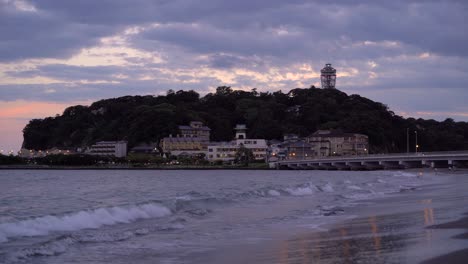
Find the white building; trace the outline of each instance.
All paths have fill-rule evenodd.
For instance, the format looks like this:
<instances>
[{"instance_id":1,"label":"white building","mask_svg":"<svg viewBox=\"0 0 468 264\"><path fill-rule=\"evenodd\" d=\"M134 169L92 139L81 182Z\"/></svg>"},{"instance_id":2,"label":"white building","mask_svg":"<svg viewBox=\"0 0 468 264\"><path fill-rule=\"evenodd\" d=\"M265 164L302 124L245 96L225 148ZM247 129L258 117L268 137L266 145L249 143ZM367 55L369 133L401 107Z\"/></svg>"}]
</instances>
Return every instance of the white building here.
<instances>
[{"instance_id":1,"label":"white building","mask_svg":"<svg viewBox=\"0 0 468 264\"><path fill-rule=\"evenodd\" d=\"M103 156L126 157L127 153L127 142L125 141L100 141L90 147L88 154L102 156Z\"/></svg>"},{"instance_id":2,"label":"white building","mask_svg":"<svg viewBox=\"0 0 468 264\"><path fill-rule=\"evenodd\" d=\"M241 146L243 146L248 149L252 150L253 155L255 160L265 160L267 153L267 143L265 139L246 139L246 129L247 129L245 125L237 125L235 129L236 129L236 139L232 141L228 142L211 143L208 146L208 152L206 158L210 161L218 161L229 162L234 161L236 152L238 151Z\"/></svg>"}]
</instances>

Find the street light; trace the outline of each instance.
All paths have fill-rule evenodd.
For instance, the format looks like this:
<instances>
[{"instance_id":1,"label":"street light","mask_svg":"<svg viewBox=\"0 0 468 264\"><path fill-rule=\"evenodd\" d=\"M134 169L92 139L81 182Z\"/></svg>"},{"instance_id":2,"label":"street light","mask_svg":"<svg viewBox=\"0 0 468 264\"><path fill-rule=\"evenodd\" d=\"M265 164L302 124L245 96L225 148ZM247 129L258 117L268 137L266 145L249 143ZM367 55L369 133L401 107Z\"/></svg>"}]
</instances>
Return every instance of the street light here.
<instances>
[{"instance_id":1,"label":"street light","mask_svg":"<svg viewBox=\"0 0 468 264\"><path fill-rule=\"evenodd\" d=\"M303 140L302 143L302 159L305 159L305 145L304 147L305 142Z\"/></svg>"},{"instance_id":2,"label":"street light","mask_svg":"<svg viewBox=\"0 0 468 264\"><path fill-rule=\"evenodd\" d=\"M409 128L406 129L407 137L407 145L406 143L407 147L407 154L409 154Z\"/></svg>"},{"instance_id":3,"label":"street light","mask_svg":"<svg viewBox=\"0 0 468 264\"><path fill-rule=\"evenodd\" d=\"M415 153L419 152L418 151L418 146L419 148L418 143L418 138L417 131L413 131L415 132Z\"/></svg>"}]
</instances>

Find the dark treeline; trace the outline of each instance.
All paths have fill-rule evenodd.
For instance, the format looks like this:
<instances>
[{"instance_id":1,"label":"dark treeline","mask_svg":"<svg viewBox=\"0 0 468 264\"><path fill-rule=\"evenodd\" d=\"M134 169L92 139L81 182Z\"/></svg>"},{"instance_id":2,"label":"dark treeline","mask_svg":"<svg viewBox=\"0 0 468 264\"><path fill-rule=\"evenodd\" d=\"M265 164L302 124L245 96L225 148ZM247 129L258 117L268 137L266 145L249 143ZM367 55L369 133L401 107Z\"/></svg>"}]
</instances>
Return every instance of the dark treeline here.
<instances>
[{"instance_id":1,"label":"dark treeline","mask_svg":"<svg viewBox=\"0 0 468 264\"><path fill-rule=\"evenodd\" d=\"M357 95L348 95L336 89L318 89L314 87L306 89L297 88L285 93L281 91L260 93L255 90L249 91L234 90L229 87L217 87L217 91L202 97L194 91L168 91L167 96L128 96L98 101L89 106L73 106L66 109L62 115L40 119L31 120L24 130L24 148L33 149L48 149L54 147L78 147L87 146L101 140L127 140L130 147L142 142L156 142L170 134L174 135L178 133L177 126L181 124L187 124L192 120L202 121L211 128L211 140L216 141L230 140L234 137L233 127L240 122L248 126L248 136L252 138L279 139L286 133L293 133L306 137L318 129L339 129L345 132L362 133L369 136L370 151L374 153L395 152L406 152L406 142L407 128L410 133L410 152L415 150L415 131L417 131L420 151L439 151L468 149L468 122L456 122L449 118L442 122L402 117L395 114L385 105Z\"/></svg>"},{"instance_id":2,"label":"dark treeline","mask_svg":"<svg viewBox=\"0 0 468 264\"><path fill-rule=\"evenodd\" d=\"M38 157L30 159L28 158L22 158L18 156L8 155L0 155L0 165L39 165L62 166L89 166L103 164L118 164L127 163L128 161L123 158L107 157L103 157L88 155L80 154L66 155L60 154L48 155L44 157Z\"/></svg>"}]
</instances>

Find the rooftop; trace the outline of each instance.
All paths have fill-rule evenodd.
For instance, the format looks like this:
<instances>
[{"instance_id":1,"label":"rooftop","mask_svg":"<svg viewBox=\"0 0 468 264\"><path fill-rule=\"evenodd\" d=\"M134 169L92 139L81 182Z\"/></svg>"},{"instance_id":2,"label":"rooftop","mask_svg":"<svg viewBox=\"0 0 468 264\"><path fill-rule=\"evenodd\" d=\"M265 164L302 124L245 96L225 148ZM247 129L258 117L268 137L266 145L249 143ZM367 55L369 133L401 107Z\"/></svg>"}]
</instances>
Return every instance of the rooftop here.
<instances>
[{"instance_id":1,"label":"rooftop","mask_svg":"<svg viewBox=\"0 0 468 264\"><path fill-rule=\"evenodd\" d=\"M310 135L309 137L345 137L364 136L368 137L367 136L363 134L353 133L345 133L340 130L317 130L317 131Z\"/></svg>"},{"instance_id":2,"label":"rooftop","mask_svg":"<svg viewBox=\"0 0 468 264\"><path fill-rule=\"evenodd\" d=\"M162 139L164 140L162 141L174 143L177 142L207 142L207 139L203 137L166 137Z\"/></svg>"},{"instance_id":3,"label":"rooftop","mask_svg":"<svg viewBox=\"0 0 468 264\"><path fill-rule=\"evenodd\" d=\"M210 131L211 129L209 127L205 126L199 127L195 127L183 125L181 125L177 127L181 130L197 130Z\"/></svg>"}]
</instances>

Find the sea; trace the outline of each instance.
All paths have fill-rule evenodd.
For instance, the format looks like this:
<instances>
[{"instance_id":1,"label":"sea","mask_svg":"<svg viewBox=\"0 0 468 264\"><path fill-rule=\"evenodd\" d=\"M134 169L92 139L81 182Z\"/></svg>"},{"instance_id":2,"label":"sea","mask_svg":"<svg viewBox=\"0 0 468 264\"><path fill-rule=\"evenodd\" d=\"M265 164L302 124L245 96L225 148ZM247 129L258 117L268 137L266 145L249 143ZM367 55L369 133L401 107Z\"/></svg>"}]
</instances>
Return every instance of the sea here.
<instances>
[{"instance_id":1,"label":"sea","mask_svg":"<svg viewBox=\"0 0 468 264\"><path fill-rule=\"evenodd\" d=\"M306 233L322 232L340 223L359 217L359 208L383 199L407 195L445 184L450 179L434 171L321 171L263 170L0 170L0 263L221 263L241 257L248 259L245 252L252 252L288 238ZM273 253L253 259L250 263L288 263L279 261Z\"/></svg>"}]
</instances>

